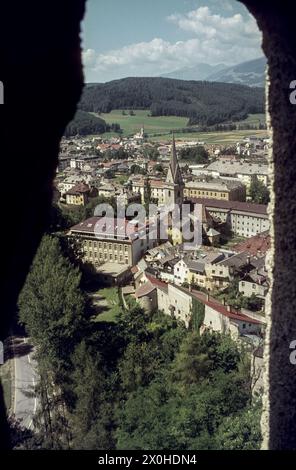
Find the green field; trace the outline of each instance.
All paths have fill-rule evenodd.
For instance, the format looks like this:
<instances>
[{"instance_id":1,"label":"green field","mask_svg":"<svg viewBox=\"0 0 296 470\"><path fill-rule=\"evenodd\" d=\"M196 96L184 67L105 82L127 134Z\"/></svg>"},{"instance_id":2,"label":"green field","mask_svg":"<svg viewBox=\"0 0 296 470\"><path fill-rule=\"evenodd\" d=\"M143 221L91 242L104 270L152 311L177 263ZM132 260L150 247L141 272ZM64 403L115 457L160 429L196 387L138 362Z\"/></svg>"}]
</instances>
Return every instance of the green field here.
<instances>
[{"instance_id":1,"label":"green field","mask_svg":"<svg viewBox=\"0 0 296 470\"><path fill-rule=\"evenodd\" d=\"M232 145L241 140L245 137L251 135L255 135L263 137L269 134L266 130L235 130L237 131L223 132L211 132L205 133L201 132L189 133L175 133L176 140L194 140L202 142L206 144L227 145ZM170 136L166 135L156 136L150 139L156 141L168 140Z\"/></svg>"},{"instance_id":2,"label":"green field","mask_svg":"<svg viewBox=\"0 0 296 470\"><path fill-rule=\"evenodd\" d=\"M214 144L231 145L241 140L246 136L250 135L267 136L267 130L241 130L221 132L192 132L184 133L176 131L187 127L188 119L183 117L169 116L150 117L149 110L134 110L135 116L130 116L127 109L126 115L122 115L122 110L114 110L108 114L104 113L100 115L107 123L119 123L123 131L124 136L132 135L138 132L144 124L145 131L148 135L150 140L157 142L163 140L170 140L170 132L175 129L175 138L181 140L195 140L204 142L208 144ZM247 119L239 122L236 124L247 124L256 125L265 122L265 114L250 114ZM113 133L107 133L103 135L106 138L118 135Z\"/></svg>"},{"instance_id":3,"label":"green field","mask_svg":"<svg viewBox=\"0 0 296 470\"><path fill-rule=\"evenodd\" d=\"M259 114L249 114L249 116L244 120L235 123L238 124L246 124L257 125L261 122L262 123L266 123L266 116L265 114L261 114L257 113Z\"/></svg>"},{"instance_id":4,"label":"green field","mask_svg":"<svg viewBox=\"0 0 296 470\"><path fill-rule=\"evenodd\" d=\"M152 117L149 110L134 110L135 116L130 116L126 110L126 115L122 115L122 110L114 110L109 113L103 113L98 117L100 117L110 124L114 123L118 123L123 131L124 136L133 135L139 131L144 124L145 131L147 134L162 133L169 133L171 130L185 128L189 119L185 117L167 116L162 116Z\"/></svg>"}]
</instances>

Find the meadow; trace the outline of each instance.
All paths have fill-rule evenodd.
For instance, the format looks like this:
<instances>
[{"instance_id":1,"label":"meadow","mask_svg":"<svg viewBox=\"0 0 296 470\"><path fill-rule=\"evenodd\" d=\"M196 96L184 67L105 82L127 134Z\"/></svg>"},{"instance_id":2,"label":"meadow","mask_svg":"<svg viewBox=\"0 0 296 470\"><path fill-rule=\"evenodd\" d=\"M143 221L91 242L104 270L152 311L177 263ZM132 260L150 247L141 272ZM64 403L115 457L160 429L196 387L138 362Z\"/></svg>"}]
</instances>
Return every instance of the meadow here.
<instances>
[{"instance_id":1,"label":"meadow","mask_svg":"<svg viewBox=\"0 0 296 470\"><path fill-rule=\"evenodd\" d=\"M231 145L241 140L246 136L255 135L262 137L267 135L267 130L242 130L211 132L192 132L184 133L180 131L187 127L188 118L173 116L150 116L149 110L134 110L134 116L129 115L129 110L126 110L124 115L121 110L113 110L112 112L99 114L107 123L118 123L123 131L123 136L130 136L140 131L141 127L144 126L145 132L148 136L149 140L157 142L170 139L171 133L174 129L176 139L181 140L194 140L204 142L208 144L220 144ZM265 122L265 114L250 114L246 119L237 123L239 125L245 124L256 125ZM111 133L107 133L103 135L106 138L115 136L118 134Z\"/></svg>"},{"instance_id":2,"label":"meadow","mask_svg":"<svg viewBox=\"0 0 296 470\"><path fill-rule=\"evenodd\" d=\"M142 126L144 125L145 131L148 135L156 133L162 134L163 133L170 133L171 130L176 129L181 129L187 127L188 118L184 117L170 116L158 116L154 117L150 116L149 110L134 110L135 115L130 117L128 109L125 111L125 115L122 114L122 110L113 110L112 112L100 114L100 117L108 123L118 123L123 131L123 136L129 136L139 132Z\"/></svg>"}]
</instances>

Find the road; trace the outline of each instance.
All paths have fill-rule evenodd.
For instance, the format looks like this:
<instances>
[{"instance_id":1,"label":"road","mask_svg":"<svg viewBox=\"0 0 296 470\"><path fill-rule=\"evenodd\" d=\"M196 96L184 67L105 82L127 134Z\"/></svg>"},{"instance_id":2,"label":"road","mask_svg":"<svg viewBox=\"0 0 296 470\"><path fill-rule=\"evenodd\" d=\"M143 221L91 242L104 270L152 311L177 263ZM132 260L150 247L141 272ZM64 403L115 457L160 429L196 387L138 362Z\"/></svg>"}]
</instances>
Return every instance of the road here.
<instances>
[{"instance_id":1,"label":"road","mask_svg":"<svg viewBox=\"0 0 296 470\"><path fill-rule=\"evenodd\" d=\"M36 363L33 358L33 354L29 344L25 338L16 338L18 343L16 347L14 345L14 361L15 365L14 382L14 414L16 419L21 422L22 426L29 429L33 429L33 417L37 408L37 399L34 393L35 387L37 380L36 367Z\"/></svg>"}]
</instances>

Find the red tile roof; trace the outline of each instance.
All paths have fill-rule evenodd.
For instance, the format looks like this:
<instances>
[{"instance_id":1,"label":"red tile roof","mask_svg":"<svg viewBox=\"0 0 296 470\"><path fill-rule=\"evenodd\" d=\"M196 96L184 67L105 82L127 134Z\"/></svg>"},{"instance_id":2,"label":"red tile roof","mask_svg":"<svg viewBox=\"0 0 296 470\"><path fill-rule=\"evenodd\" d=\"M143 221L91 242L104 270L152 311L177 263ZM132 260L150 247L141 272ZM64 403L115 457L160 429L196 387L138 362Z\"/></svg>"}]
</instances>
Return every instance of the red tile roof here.
<instances>
[{"instance_id":1,"label":"red tile roof","mask_svg":"<svg viewBox=\"0 0 296 470\"><path fill-rule=\"evenodd\" d=\"M90 191L90 187L85 183L83 182L79 182L73 187L69 190L68 190L66 194L73 195L84 193L88 193Z\"/></svg>"},{"instance_id":2,"label":"red tile roof","mask_svg":"<svg viewBox=\"0 0 296 470\"><path fill-rule=\"evenodd\" d=\"M239 243L233 247L233 250L237 252L246 252L253 256L260 254L264 254L270 249L271 243L271 238L268 231L266 231L254 236L249 238L246 240Z\"/></svg>"},{"instance_id":3,"label":"red tile roof","mask_svg":"<svg viewBox=\"0 0 296 470\"><path fill-rule=\"evenodd\" d=\"M145 296L154 291L154 290L158 287L151 282L149 281L138 287L135 294L137 298L140 298Z\"/></svg>"},{"instance_id":4,"label":"red tile roof","mask_svg":"<svg viewBox=\"0 0 296 470\"><path fill-rule=\"evenodd\" d=\"M167 283L158 279L153 276L146 273L145 274L146 277L154 286L162 288L166 288L167 287Z\"/></svg>"},{"instance_id":5,"label":"red tile roof","mask_svg":"<svg viewBox=\"0 0 296 470\"><path fill-rule=\"evenodd\" d=\"M261 214L263 215L267 215L267 207L266 205L250 203L246 202L234 201L227 201L215 199L205 198L190 198L192 202L202 204L208 208L214 208L230 210Z\"/></svg>"},{"instance_id":6,"label":"red tile roof","mask_svg":"<svg viewBox=\"0 0 296 470\"><path fill-rule=\"evenodd\" d=\"M216 311L227 317L231 319L236 320L244 321L248 323L259 324L263 324L263 323L246 315L235 309L231 307L231 311L228 310L227 307L211 297L207 300L206 294L202 293L203 292L193 290L191 291L188 289L182 287L178 287L178 288L190 295L191 295L204 304L210 307Z\"/></svg>"},{"instance_id":7,"label":"red tile roof","mask_svg":"<svg viewBox=\"0 0 296 470\"><path fill-rule=\"evenodd\" d=\"M146 225L142 225L138 227L138 224L133 224L129 221L127 219L123 219L99 217L94 216L83 221L70 228L70 232L82 232L86 234L94 234L98 237L103 237L107 236L106 240L110 239L111 241L113 235L120 238L118 239L126 239L133 240L137 238L143 234L146 229Z\"/></svg>"}]
</instances>

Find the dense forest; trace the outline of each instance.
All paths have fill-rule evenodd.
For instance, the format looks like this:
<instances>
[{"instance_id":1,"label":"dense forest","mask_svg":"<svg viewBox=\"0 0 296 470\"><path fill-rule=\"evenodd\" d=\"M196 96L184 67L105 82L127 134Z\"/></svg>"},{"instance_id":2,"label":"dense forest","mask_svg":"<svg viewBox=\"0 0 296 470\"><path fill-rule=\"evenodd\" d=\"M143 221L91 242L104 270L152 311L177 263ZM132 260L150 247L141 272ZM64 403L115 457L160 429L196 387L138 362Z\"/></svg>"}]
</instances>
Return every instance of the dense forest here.
<instances>
[{"instance_id":1,"label":"dense forest","mask_svg":"<svg viewBox=\"0 0 296 470\"><path fill-rule=\"evenodd\" d=\"M120 128L119 124L114 124L108 125L104 120L89 113L84 111L78 110L75 115L73 120L67 126L64 134L67 137L78 135L100 134L111 131L120 132Z\"/></svg>"},{"instance_id":2,"label":"dense forest","mask_svg":"<svg viewBox=\"0 0 296 470\"><path fill-rule=\"evenodd\" d=\"M102 112L107 113L115 109L149 109L152 116L159 116L172 115L189 117L189 125L212 125L231 120L238 120L245 119L249 113L264 113L264 88L251 88L247 86L232 84L197 81L188 81L160 78L126 78L119 80L85 87L80 104L81 110L89 112Z\"/></svg>"},{"instance_id":3,"label":"dense forest","mask_svg":"<svg viewBox=\"0 0 296 470\"><path fill-rule=\"evenodd\" d=\"M19 318L35 345L40 380L37 389L40 408L35 417L36 432L22 430L18 423L11 423L14 448L39 449L176 449L180 450L221 449L257 449L260 445L260 403L251 397L250 362L248 355L227 335L206 333L200 336L198 330L200 316L195 317L189 329L175 319L158 312L148 315L134 303L128 309L120 307L116 322L108 323L93 320L92 308L82 288L85 281L78 268L71 263L67 250L59 238L47 235L42 240L19 300Z\"/></svg>"}]
</instances>

